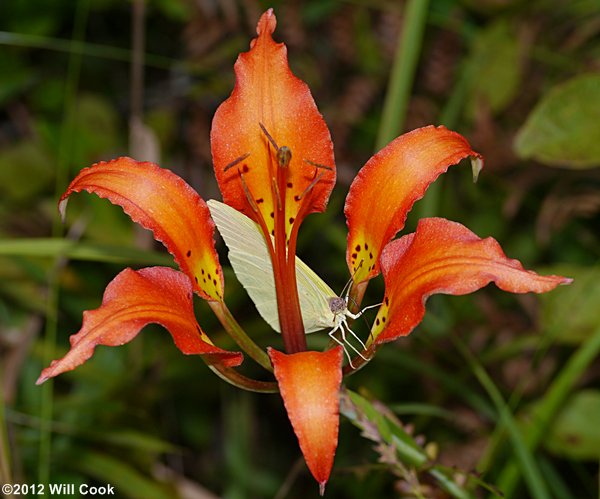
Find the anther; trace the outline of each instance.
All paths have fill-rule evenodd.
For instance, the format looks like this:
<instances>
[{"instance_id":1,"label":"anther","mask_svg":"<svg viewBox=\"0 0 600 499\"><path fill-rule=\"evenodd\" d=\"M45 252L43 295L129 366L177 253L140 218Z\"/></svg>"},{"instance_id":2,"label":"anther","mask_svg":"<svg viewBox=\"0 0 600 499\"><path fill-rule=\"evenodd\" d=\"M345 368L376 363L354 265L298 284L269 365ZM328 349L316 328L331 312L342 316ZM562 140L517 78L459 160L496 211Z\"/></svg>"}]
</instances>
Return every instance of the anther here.
<instances>
[{"instance_id":1,"label":"anther","mask_svg":"<svg viewBox=\"0 0 600 499\"><path fill-rule=\"evenodd\" d=\"M258 207L252 196L244 178L244 176L240 171L239 173L242 184L242 186L248 202L251 207L255 213L258 213L259 211Z\"/></svg>"},{"instance_id":2,"label":"anther","mask_svg":"<svg viewBox=\"0 0 600 499\"><path fill-rule=\"evenodd\" d=\"M323 176L325 172L321 172L307 187L299 196L296 196L297 201L298 201L302 200L305 195L309 193L320 180Z\"/></svg>"},{"instance_id":3,"label":"anther","mask_svg":"<svg viewBox=\"0 0 600 499\"><path fill-rule=\"evenodd\" d=\"M225 172L227 171L249 157L250 153L246 153L226 165L223 170Z\"/></svg>"},{"instance_id":4,"label":"anther","mask_svg":"<svg viewBox=\"0 0 600 499\"><path fill-rule=\"evenodd\" d=\"M282 211L282 205L279 191L276 179L272 176L272 185L275 196L277 200L277 206L279 211Z\"/></svg>"},{"instance_id":5,"label":"anther","mask_svg":"<svg viewBox=\"0 0 600 499\"><path fill-rule=\"evenodd\" d=\"M266 129L264 125L263 124L259 122L259 125L261 129L266 136L269 141L273 147L276 151L279 151L279 148L277 144L273 138Z\"/></svg>"},{"instance_id":6,"label":"anther","mask_svg":"<svg viewBox=\"0 0 600 499\"><path fill-rule=\"evenodd\" d=\"M303 161L317 168L333 171L333 168L329 166L318 163L315 162L307 159L304 159Z\"/></svg>"}]
</instances>

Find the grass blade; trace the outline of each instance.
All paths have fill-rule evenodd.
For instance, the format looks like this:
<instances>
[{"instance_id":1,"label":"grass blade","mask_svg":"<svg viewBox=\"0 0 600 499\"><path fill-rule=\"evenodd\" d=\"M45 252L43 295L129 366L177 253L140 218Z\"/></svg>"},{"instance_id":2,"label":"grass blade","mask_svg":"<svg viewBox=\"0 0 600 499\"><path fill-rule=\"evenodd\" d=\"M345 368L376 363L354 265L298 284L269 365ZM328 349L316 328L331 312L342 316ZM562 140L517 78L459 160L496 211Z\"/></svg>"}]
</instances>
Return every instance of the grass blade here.
<instances>
[{"instance_id":1,"label":"grass blade","mask_svg":"<svg viewBox=\"0 0 600 499\"><path fill-rule=\"evenodd\" d=\"M406 7L402 31L395 59L385 100L382 117L376 142L376 149L379 150L399 134L403 127L408 103L421 50L428 9L429 0L408 0Z\"/></svg>"}]
</instances>

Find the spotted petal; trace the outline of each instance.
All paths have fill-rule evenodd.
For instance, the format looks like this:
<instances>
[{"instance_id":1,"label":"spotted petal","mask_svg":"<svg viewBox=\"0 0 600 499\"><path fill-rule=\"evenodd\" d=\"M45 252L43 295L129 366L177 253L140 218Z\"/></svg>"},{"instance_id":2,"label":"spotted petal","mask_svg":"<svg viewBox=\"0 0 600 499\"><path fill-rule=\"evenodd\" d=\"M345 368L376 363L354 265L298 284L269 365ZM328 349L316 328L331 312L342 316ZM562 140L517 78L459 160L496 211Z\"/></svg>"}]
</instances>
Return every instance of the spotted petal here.
<instances>
[{"instance_id":1,"label":"spotted petal","mask_svg":"<svg viewBox=\"0 0 600 499\"><path fill-rule=\"evenodd\" d=\"M270 232L274 226L273 215L281 201L276 198L285 196L285 223L288 236L294 222L299 223L307 213L324 211L335 180L335 167L332 143L328 129L315 104L307 85L293 74L288 66L287 49L284 44L275 42L272 37L277 22L271 8L261 16L257 28L258 37L252 41L250 51L240 54L235 65L236 83L232 94L218 109L213 120L211 132L211 143L214 168L224 202L258 221L252 208L252 203L260 212ZM286 146L291 152L291 160L286 168L287 179L275 190L273 179L277 177L277 152L267 133L279 148ZM319 174L320 180L306 191Z\"/></svg>"},{"instance_id":2,"label":"spotted petal","mask_svg":"<svg viewBox=\"0 0 600 499\"><path fill-rule=\"evenodd\" d=\"M428 126L405 134L397 138L370 159L360 171L350 187L344 209L349 230L346 256L349 269L356 283L372 278L380 273L379 258L384 247L403 227L408 213L416 201L422 198L428 186L442 173L465 157L472 156L474 160L473 169L475 177L482 165L480 155L473 151L468 143L462 136L443 127Z\"/></svg>"},{"instance_id":3,"label":"spotted petal","mask_svg":"<svg viewBox=\"0 0 600 499\"><path fill-rule=\"evenodd\" d=\"M206 300L222 301L224 285L222 271L214 245L214 225L207 206L203 199L182 179L170 171L148 162L138 162L130 158L123 157L107 162L101 162L82 170L72 182L60 200L59 207L63 218L69 196L74 192L86 191L108 199L111 203L121 206L131 219L146 228L152 230L156 239L162 242L173 256L181 269L192 281L196 292Z\"/></svg>"},{"instance_id":4,"label":"spotted petal","mask_svg":"<svg viewBox=\"0 0 600 499\"><path fill-rule=\"evenodd\" d=\"M146 324L155 323L160 324L170 332L177 347L185 354L198 354L206 356L211 362L220 362L226 366L235 366L241 363L243 356L239 353L225 351L215 346L200 328L195 319L192 300L193 293L192 286L187 276L173 269L162 267L152 267L139 270L125 269L107 286L101 306L96 310L84 312L82 329L70 338L72 348L62 359L53 361L49 367L43 370L37 384L64 372L69 371L82 364L91 357L96 345L118 346L131 341Z\"/></svg>"},{"instance_id":5,"label":"spotted petal","mask_svg":"<svg viewBox=\"0 0 600 499\"><path fill-rule=\"evenodd\" d=\"M287 355L269 347L268 352L274 367L274 371L286 409L308 467L319 484L322 495L331 471L338 439L339 419L339 392L342 376L342 347L337 347L325 352L308 351Z\"/></svg>"},{"instance_id":6,"label":"spotted petal","mask_svg":"<svg viewBox=\"0 0 600 499\"><path fill-rule=\"evenodd\" d=\"M555 275L542 276L523 268L519 261L507 258L497 241L492 238L481 239L463 225L440 218L429 218L420 220L416 231L388 244L382 254L381 263L385 284L385 298L375 320L371 335L377 345L408 334L421 322L425 312L425 302L430 295L437 294L463 295L476 291L493 281L500 289L514 293L534 292L539 293L550 291L560 284L569 284L571 279Z\"/></svg>"}]
</instances>

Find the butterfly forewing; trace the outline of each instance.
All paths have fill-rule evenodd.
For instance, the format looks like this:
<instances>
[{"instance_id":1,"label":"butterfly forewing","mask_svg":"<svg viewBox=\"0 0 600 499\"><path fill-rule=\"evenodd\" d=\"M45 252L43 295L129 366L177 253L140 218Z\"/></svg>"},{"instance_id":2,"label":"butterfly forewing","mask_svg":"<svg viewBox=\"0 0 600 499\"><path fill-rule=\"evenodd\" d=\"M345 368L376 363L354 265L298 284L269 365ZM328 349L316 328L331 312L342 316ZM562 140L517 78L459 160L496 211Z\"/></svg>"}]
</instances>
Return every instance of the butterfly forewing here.
<instances>
[{"instance_id":1,"label":"butterfly forewing","mask_svg":"<svg viewBox=\"0 0 600 499\"><path fill-rule=\"evenodd\" d=\"M215 200L208 200L208 205L213 219L229 251L229 260L238 279L245 288L261 316L275 331L280 332L273 272L268 250L260 229L251 219L228 205ZM310 333L334 326L333 315L328 304L328 299L336 295L329 286L313 271L296 256L297 282L305 332Z\"/></svg>"}]
</instances>

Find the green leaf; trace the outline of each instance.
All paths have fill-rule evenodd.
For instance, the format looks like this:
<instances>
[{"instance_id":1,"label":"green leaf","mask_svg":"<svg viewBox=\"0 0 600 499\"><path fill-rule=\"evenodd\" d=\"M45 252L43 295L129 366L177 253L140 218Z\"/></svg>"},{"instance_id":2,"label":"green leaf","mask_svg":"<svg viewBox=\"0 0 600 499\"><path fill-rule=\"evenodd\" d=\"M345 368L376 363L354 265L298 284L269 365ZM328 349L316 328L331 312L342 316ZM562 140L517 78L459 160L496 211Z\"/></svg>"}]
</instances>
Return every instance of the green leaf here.
<instances>
[{"instance_id":1,"label":"green leaf","mask_svg":"<svg viewBox=\"0 0 600 499\"><path fill-rule=\"evenodd\" d=\"M54 238L38 238L24 239L0 240L0 255L10 255L44 257L52 257L63 256L71 259L78 260L141 265L173 265L173 260L170 255L133 248L71 241L66 239Z\"/></svg>"},{"instance_id":2,"label":"green leaf","mask_svg":"<svg viewBox=\"0 0 600 499\"><path fill-rule=\"evenodd\" d=\"M142 497L150 499L167 499L173 496L174 491L162 484L151 480L125 462L108 455L94 452L87 452L80 455L71 463L74 468L84 472L95 478L100 482L104 484L108 484L114 487L116 497L126 497L137 498Z\"/></svg>"},{"instance_id":3,"label":"green leaf","mask_svg":"<svg viewBox=\"0 0 600 499\"><path fill-rule=\"evenodd\" d=\"M10 146L0 152L0 196L11 201L22 203L36 197L46 189L54 175L54 162L42 143L35 140L26 140Z\"/></svg>"},{"instance_id":4,"label":"green leaf","mask_svg":"<svg viewBox=\"0 0 600 499\"><path fill-rule=\"evenodd\" d=\"M570 277L575 280L568 286L561 286L552 292L539 295L541 306L540 322L542 331L554 340L569 344L579 344L588 339L598 326L598 303L600 303L600 266L589 267L570 265L563 265L545 269L544 273L556 274Z\"/></svg>"},{"instance_id":5,"label":"green leaf","mask_svg":"<svg viewBox=\"0 0 600 499\"><path fill-rule=\"evenodd\" d=\"M521 78L521 66L519 62L522 57L522 49L519 38L512 27L503 19L490 25L477 36L469 62L473 78L471 83L470 114L474 115L478 106L486 104L493 113L501 112L514 98L518 89Z\"/></svg>"},{"instance_id":6,"label":"green leaf","mask_svg":"<svg viewBox=\"0 0 600 499\"><path fill-rule=\"evenodd\" d=\"M545 440L546 446L553 452L571 459L588 460L597 460L600 456L600 410L600 390L581 390L575 394L559 414L549 434L549 438Z\"/></svg>"},{"instance_id":7,"label":"green leaf","mask_svg":"<svg viewBox=\"0 0 600 499\"><path fill-rule=\"evenodd\" d=\"M600 165L600 130L599 124L600 94L600 74L590 74L576 77L551 89L535 107L518 133L515 144L516 153L522 158L532 158L548 165L577 169L589 168Z\"/></svg>"}]
</instances>

